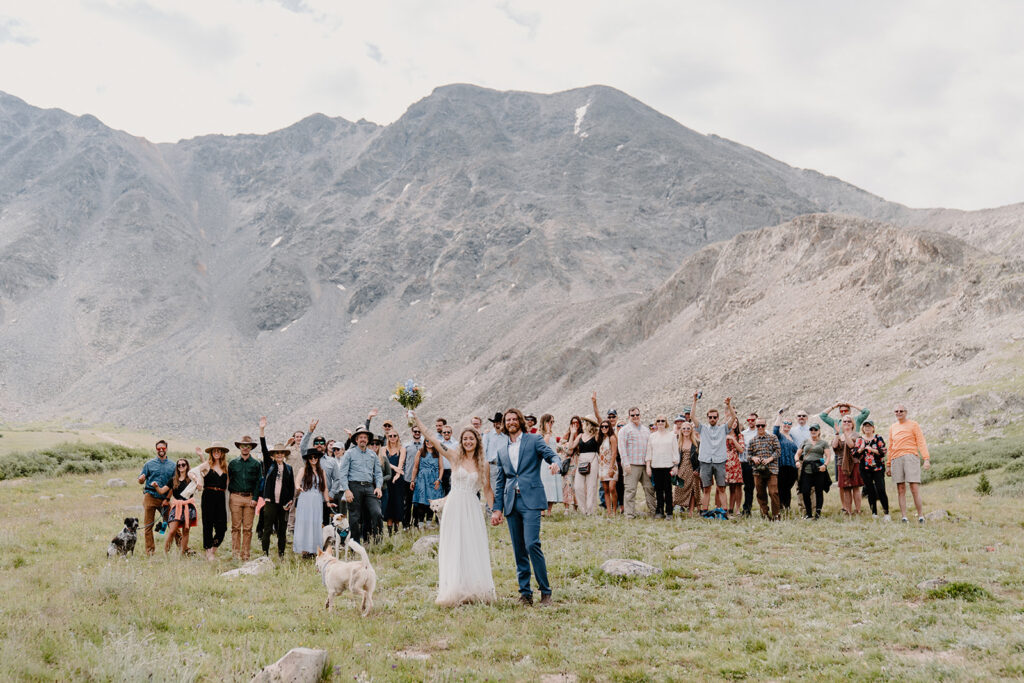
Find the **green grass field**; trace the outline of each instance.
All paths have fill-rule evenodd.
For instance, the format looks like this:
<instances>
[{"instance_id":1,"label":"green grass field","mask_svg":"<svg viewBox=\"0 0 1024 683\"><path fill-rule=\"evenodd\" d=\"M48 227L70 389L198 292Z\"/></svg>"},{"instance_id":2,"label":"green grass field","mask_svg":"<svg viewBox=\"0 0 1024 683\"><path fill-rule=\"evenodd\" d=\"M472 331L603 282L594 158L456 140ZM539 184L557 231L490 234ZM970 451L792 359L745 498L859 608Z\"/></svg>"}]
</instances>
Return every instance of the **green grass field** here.
<instances>
[{"instance_id":1,"label":"green grass field","mask_svg":"<svg viewBox=\"0 0 1024 683\"><path fill-rule=\"evenodd\" d=\"M1015 476L1016 459L1002 470L988 470L995 494L976 495L977 474L924 486L925 511L946 508L955 519L921 526L837 517L838 492L828 494L825 519L815 522L609 520L559 514L544 522L542 538L557 602L553 609L523 609L514 603L516 587L511 547L505 527L490 529L491 557L500 600L495 606L435 607L436 559L413 554L410 547L420 533L407 532L368 550L379 576L375 613L362 619L346 595L333 615L324 613L324 590L311 562L289 556L266 575L225 580L217 573L236 566L222 549L218 562L159 554L148 560L140 551L129 560L107 561L105 549L125 516L142 516L137 471L0 481L0 644L5 678L20 680L245 680L295 646L329 650L329 680L537 680L548 674L571 673L581 681L796 679L908 680L1013 679L1024 678L1024 583L1020 499L1005 493L1004 481ZM651 579L617 579L597 570L605 558L639 558L665 570ZM936 576L965 584L933 595L915 585ZM106 488L110 475L129 480L129 488ZM192 548L201 548L200 527L192 531ZM694 544L690 552L672 552L681 543Z\"/></svg>"}]
</instances>

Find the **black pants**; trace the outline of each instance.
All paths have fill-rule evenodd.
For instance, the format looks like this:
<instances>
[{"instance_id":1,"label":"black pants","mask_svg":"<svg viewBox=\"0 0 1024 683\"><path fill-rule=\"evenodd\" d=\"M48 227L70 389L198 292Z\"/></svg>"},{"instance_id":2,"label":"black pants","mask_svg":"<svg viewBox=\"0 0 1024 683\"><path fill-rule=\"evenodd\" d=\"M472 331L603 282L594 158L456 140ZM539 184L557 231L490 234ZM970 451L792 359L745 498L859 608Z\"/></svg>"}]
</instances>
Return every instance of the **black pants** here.
<instances>
[{"instance_id":1,"label":"black pants","mask_svg":"<svg viewBox=\"0 0 1024 683\"><path fill-rule=\"evenodd\" d=\"M889 503L885 486L885 476L884 469L880 469L873 471L862 468L861 471L865 490L873 514L877 514L877 503L881 502L884 514L889 515Z\"/></svg>"},{"instance_id":2,"label":"black pants","mask_svg":"<svg viewBox=\"0 0 1024 683\"><path fill-rule=\"evenodd\" d=\"M421 524L432 519L433 513L429 505L427 504L420 504L418 503L413 506L413 523L417 528Z\"/></svg>"},{"instance_id":3,"label":"black pants","mask_svg":"<svg viewBox=\"0 0 1024 683\"><path fill-rule=\"evenodd\" d=\"M624 498L624 469L620 458L618 461L616 487L618 505L622 506Z\"/></svg>"},{"instance_id":4,"label":"black pants","mask_svg":"<svg viewBox=\"0 0 1024 683\"><path fill-rule=\"evenodd\" d=\"M652 481L655 493L656 503L656 507L655 514L663 514L670 518L673 513L672 494L670 468L652 468Z\"/></svg>"},{"instance_id":5,"label":"black pants","mask_svg":"<svg viewBox=\"0 0 1024 683\"><path fill-rule=\"evenodd\" d=\"M413 521L413 492L409 488L410 482L403 478L399 480L398 484L405 487L404 512L402 522L404 528L411 528Z\"/></svg>"},{"instance_id":6,"label":"black pants","mask_svg":"<svg viewBox=\"0 0 1024 683\"><path fill-rule=\"evenodd\" d=\"M204 550L219 547L225 537L227 529L227 515L224 491L204 491L201 500L201 508L203 532L203 544Z\"/></svg>"},{"instance_id":7,"label":"black pants","mask_svg":"<svg viewBox=\"0 0 1024 683\"><path fill-rule=\"evenodd\" d=\"M450 493L451 485L451 470L446 468L443 472L441 479L442 489L446 497Z\"/></svg>"},{"instance_id":8,"label":"black pants","mask_svg":"<svg viewBox=\"0 0 1024 683\"><path fill-rule=\"evenodd\" d=\"M269 555L270 539L272 533L276 531L277 537L278 555L282 556L286 547L288 512L283 505L267 501L261 511L263 522L263 526L260 538L264 554Z\"/></svg>"},{"instance_id":9,"label":"black pants","mask_svg":"<svg viewBox=\"0 0 1024 683\"><path fill-rule=\"evenodd\" d=\"M792 499L792 491L794 484L797 480L798 470L795 466L788 466L780 465L778 476L778 487L779 499L782 509L787 510L790 508Z\"/></svg>"},{"instance_id":10,"label":"black pants","mask_svg":"<svg viewBox=\"0 0 1024 683\"><path fill-rule=\"evenodd\" d=\"M380 501L374 494L374 487L371 483L350 482L349 489L353 496L353 501L348 505L349 511L349 523L353 540L360 542L370 538L379 538L382 530L382 517Z\"/></svg>"},{"instance_id":11,"label":"black pants","mask_svg":"<svg viewBox=\"0 0 1024 683\"><path fill-rule=\"evenodd\" d=\"M749 462L742 462L743 488L744 494L742 508L743 514L750 514L752 507L755 486L752 467Z\"/></svg>"},{"instance_id":12,"label":"black pants","mask_svg":"<svg viewBox=\"0 0 1024 683\"><path fill-rule=\"evenodd\" d=\"M810 517L813 515L816 519L820 514L823 503L824 490L823 481L826 473L820 472L804 473L801 478L801 492L804 503L806 517ZM815 504L813 509L811 505L811 492L813 489L815 496Z\"/></svg>"}]
</instances>

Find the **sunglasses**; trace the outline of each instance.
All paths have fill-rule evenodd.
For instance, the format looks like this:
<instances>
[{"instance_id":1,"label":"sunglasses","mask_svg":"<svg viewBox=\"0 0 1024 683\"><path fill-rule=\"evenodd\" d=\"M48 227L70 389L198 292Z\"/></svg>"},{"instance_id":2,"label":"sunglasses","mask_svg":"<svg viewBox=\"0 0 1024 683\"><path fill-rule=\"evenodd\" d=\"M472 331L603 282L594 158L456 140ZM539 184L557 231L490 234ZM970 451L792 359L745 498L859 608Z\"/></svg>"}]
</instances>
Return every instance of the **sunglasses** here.
<instances>
[{"instance_id":1,"label":"sunglasses","mask_svg":"<svg viewBox=\"0 0 1024 683\"><path fill-rule=\"evenodd\" d=\"M640 414L638 413L631 413L630 412L629 417L640 417Z\"/></svg>"},{"instance_id":2,"label":"sunglasses","mask_svg":"<svg viewBox=\"0 0 1024 683\"><path fill-rule=\"evenodd\" d=\"M716 414L708 414L707 417L707 419L712 420L717 420L719 416Z\"/></svg>"},{"instance_id":3,"label":"sunglasses","mask_svg":"<svg viewBox=\"0 0 1024 683\"><path fill-rule=\"evenodd\" d=\"M189 464L185 463L178 463L177 466L179 468L187 468Z\"/></svg>"},{"instance_id":4,"label":"sunglasses","mask_svg":"<svg viewBox=\"0 0 1024 683\"><path fill-rule=\"evenodd\" d=\"M784 421L782 424L786 426L791 426L793 422L789 421Z\"/></svg>"},{"instance_id":5,"label":"sunglasses","mask_svg":"<svg viewBox=\"0 0 1024 683\"><path fill-rule=\"evenodd\" d=\"M610 426L606 424L602 424L600 427L602 428L600 429L609 429L610 427Z\"/></svg>"},{"instance_id":6,"label":"sunglasses","mask_svg":"<svg viewBox=\"0 0 1024 683\"><path fill-rule=\"evenodd\" d=\"M798 414L797 417L800 418L806 418L809 416L806 414Z\"/></svg>"},{"instance_id":7,"label":"sunglasses","mask_svg":"<svg viewBox=\"0 0 1024 683\"><path fill-rule=\"evenodd\" d=\"M656 420L656 423L659 424L667 424L667 421L665 420Z\"/></svg>"},{"instance_id":8,"label":"sunglasses","mask_svg":"<svg viewBox=\"0 0 1024 683\"><path fill-rule=\"evenodd\" d=\"M897 414L902 414L906 413L906 410L895 410L894 413Z\"/></svg>"}]
</instances>

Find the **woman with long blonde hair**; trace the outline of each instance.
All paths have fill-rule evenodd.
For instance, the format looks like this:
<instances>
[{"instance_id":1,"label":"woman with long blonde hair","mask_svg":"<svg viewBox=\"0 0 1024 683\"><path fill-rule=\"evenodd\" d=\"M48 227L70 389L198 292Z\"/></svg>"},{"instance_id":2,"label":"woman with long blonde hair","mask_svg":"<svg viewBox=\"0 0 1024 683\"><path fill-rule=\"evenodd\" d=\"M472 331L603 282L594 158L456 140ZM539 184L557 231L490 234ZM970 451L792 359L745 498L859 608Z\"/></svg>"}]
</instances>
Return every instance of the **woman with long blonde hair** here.
<instances>
[{"instance_id":1,"label":"woman with long blonde hair","mask_svg":"<svg viewBox=\"0 0 1024 683\"><path fill-rule=\"evenodd\" d=\"M482 497L488 508L493 507L494 497L490 481L490 468L485 458L482 438L477 430L469 426L463 427L455 447L448 448L410 411L423 434L452 464L451 487L441 513L438 549L438 592L436 603L447 607L472 602L493 602L496 597L490 562L486 524L478 495Z\"/></svg>"}]
</instances>

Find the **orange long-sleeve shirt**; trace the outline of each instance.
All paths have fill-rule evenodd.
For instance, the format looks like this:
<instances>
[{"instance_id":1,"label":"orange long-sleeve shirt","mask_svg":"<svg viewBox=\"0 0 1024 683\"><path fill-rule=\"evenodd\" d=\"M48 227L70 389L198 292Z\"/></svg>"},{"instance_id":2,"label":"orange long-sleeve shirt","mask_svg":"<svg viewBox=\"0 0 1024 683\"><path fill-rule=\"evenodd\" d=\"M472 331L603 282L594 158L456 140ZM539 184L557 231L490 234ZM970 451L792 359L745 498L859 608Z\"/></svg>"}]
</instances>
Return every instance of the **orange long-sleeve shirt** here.
<instances>
[{"instance_id":1,"label":"orange long-sleeve shirt","mask_svg":"<svg viewBox=\"0 0 1024 683\"><path fill-rule=\"evenodd\" d=\"M919 453L927 461L930 457L923 433L918 423L909 419L902 423L897 422L891 425L889 432L888 466L897 457L908 455L915 455Z\"/></svg>"}]
</instances>

